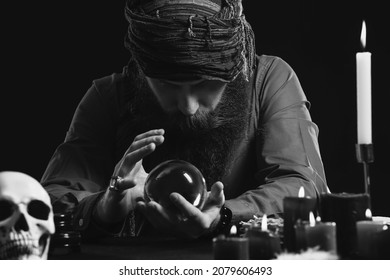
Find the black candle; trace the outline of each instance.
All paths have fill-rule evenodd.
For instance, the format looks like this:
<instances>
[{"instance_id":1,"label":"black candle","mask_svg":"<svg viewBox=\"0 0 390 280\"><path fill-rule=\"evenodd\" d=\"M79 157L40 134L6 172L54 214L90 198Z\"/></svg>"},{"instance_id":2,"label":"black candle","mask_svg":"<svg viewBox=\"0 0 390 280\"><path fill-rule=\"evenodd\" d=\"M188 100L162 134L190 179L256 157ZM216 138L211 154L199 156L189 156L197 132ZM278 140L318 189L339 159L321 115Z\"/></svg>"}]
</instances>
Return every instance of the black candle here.
<instances>
[{"instance_id":1,"label":"black candle","mask_svg":"<svg viewBox=\"0 0 390 280\"><path fill-rule=\"evenodd\" d=\"M375 257L376 259L389 260L390 258L390 249L389 251L390 245L390 224L388 224L383 226L382 230L376 234L375 235L375 241L376 239L375 246L375 250L376 254Z\"/></svg>"},{"instance_id":2,"label":"black candle","mask_svg":"<svg viewBox=\"0 0 390 280\"><path fill-rule=\"evenodd\" d=\"M262 219L262 223L261 226L252 226L246 230L246 235L249 239L249 251L250 259L257 260L261 260L272 259L276 257L281 251L280 239L279 236L275 234L268 230L267 223L267 218L265 214Z\"/></svg>"},{"instance_id":3,"label":"black candle","mask_svg":"<svg viewBox=\"0 0 390 280\"><path fill-rule=\"evenodd\" d=\"M321 202L320 209L322 221L327 222L336 222L337 229L336 233L337 239L337 251L341 259L353 259L357 258L357 244L356 237L357 233L356 228L356 222L362 220L371 220L365 216L366 209L369 208L369 196L366 194L360 194L341 193L337 194L323 194L321 197Z\"/></svg>"},{"instance_id":4,"label":"black candle","mask_svg":"<svg viewBox=\"0 0 390 280\"><path fill-rule=\"evenodd\" d=\"M359 258L364 259L376 259L380 258L380 248L387 245L385 239L381 238L383 236L382 232L387 231L388 233L388 226L384 221L378 220L367 220L363 221L359 221L356 223L357 227L357 253ZM366 216L369 218L373 216L370 209L366 209ZM390 247L387 247L387 251L390 248Z\"/></svg>"},{"instance_id":5,"label":"black candle","mask_svg":"<svg viewBox=\"0 0 390 280\"><path fill-rule=\"evenodd\" d=\"M337 254L336 230L336 226L335 222L322 222L320 217L314 218L314 214L310 212L310 221L298 221L295 226L296 242L296 248L301 251L305 251L309 248L317 248L322 251L326 251L333 254Z\"/></svg>"},{"instance_id":6,"label":"black candle","mask_svg":"<svg viewBox=\"0 0 390 280\"><path fill-rule=\"evenodd\" d=\"M214 259L219 260L249 260L249 241L247 237L243 237L235 236L235 233L231 233L231 235L227 237L223 235L218 236L213 239L213 247ZM234 229L236 226L231 227Z\"/></svg>"},{"instance_id":7,"label":"black candle","mask_svg":"<svg viewBox=\"0 0 390 280\"><path fill-rule=\"evenodd\" d=\"M304 196L304 190L302 186L299 193L296 197L285 197L283 201L284 211L284 243L285 249L290 252L297 252L298 248L296 247L295 224L298 220L303 221L309 221L309 212L317 213L317 200L314 198Z\"/></svg>"}]
</instances>

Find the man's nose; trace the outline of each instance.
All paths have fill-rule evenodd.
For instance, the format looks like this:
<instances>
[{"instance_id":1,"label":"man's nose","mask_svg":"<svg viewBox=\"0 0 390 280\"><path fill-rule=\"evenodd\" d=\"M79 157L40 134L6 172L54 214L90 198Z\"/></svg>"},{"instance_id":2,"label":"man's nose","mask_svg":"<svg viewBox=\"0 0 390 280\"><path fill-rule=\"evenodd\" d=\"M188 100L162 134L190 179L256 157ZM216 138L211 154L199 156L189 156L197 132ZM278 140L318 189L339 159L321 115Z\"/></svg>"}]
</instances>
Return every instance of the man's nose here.
<instances>
[{"instance_id":1,"label":"man's nose","mask_svg":"<svg viewBox=\"0 0 390 280\"><path fill-rule=\"evenodd\" d=\"M183 95L180 99L178 103L178 108L183 114L187 116L191 116L195 114L198 110L199 108L199 104L198 99L191 95Z\"/></svg>"}]
</instances>

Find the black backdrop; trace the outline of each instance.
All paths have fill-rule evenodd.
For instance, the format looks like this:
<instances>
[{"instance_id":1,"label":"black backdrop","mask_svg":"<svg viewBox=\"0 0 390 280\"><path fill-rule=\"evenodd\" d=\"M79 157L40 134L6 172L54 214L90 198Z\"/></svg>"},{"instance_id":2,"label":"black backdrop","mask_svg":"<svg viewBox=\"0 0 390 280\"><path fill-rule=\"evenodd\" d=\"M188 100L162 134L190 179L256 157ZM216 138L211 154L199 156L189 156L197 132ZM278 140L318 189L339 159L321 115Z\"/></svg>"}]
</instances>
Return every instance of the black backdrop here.
<instances>
[{"instance_id":1,"label":"black backdrop","mask_svg":"<svg viewBox=\"0 0 390 280\"><path fill-rule=\"evenodd\" d=\"M320 128L320 146L330 189L334 192L363 192L364 186L362 166L355 160L356 126L356 100L355 53L360 50L360 32L362 20L367 20L367 50L372 52L373 139L375 150L375 161L371 166L373 211L375 215L390 215L390 205L387 201L390 191L388 180L387 159L390 155L387 145L390 141L388 130L387 99L388 68L390 64L389 17L385 13L385 1L342 1L338 0L318 1L305 0L283 1L244 0L244 11L256 34L257 52L282 57L294 68L308 98L312 102L311 115ZM1 123L0 146L0 170L16 170L28 173L39 180L56 146L62 142L76 106L94 79L121 71L129 56L122 43L127 26L123 13L124 1L80 1L70 0L45 3L38 1L26 3L14 3L12 7L4 7L3 16L6 20L2 34L2 83L0 119Z\"/></svg>"}]
</instances>

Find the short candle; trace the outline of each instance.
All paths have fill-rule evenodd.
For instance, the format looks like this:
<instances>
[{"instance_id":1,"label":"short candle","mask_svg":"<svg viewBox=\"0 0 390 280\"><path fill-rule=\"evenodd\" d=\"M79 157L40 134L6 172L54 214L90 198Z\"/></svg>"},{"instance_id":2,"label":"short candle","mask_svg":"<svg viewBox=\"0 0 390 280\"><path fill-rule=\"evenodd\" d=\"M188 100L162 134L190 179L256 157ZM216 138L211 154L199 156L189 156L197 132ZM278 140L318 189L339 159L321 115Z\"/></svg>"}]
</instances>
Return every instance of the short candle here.
<instances>
[{"instance_id":1,"label":"short candle","mask_svg":"<svg viewBox=\"0 0 390 280\"><path fill-rule=\"evenodd\" d=\"M337 253L336 228L336 223L332 222L322 222L320 217L315 218L313 212L310 211L309 222L305 221L298 221L295 227L296 231L296 239L297 249L303 251L309 248L317 248L320 250L329 252L336 255Z\"/></svg>"},{"instance_id":2,"label":"short candle","mask_svg":"<svg viewBox=\"0 0 390 280\"><path fill-rule=\"evenodd\" d=\"M309 218L309 212L316 212L317 202L315 198L305 197L303 187L301 187L297 197L285 197L283 201L284 211L284 245L288 252L297 252L295 241L296 240L294 227L297 220L307 221Z\"/></svg>"},{"instance_id":3,"label":"short candle","mask_svg":"<svg viewBox=\"0 0 390 280\"><path fill-rule=\"evenodd\" d=\"M375 246L376 252L376 258L378 259L385 260L389 260L390 258L390 249L389 251L390 245L390 224L385 224L387 225L384 225L381 231L375 234L375 238L376 242Z\"/></svg>"},{"instance_id":4,"label":"short candle","mask_svg":"<svg viewBox=\"0 0 390 280\"><path fill-rule=\"evenodd\" d=\"M365 194L337 193L329 193L321 195L320 215L323 222L335 222L337 228L336 232L337 240L337 251L340 258L345 259L352 259L356 258L356 222L362 220L366 220L365 211L369 206L369 196Z\"/></svg>"},{"instance_id":5,"label":"short candle","mask_svg":"<svg viewBox=\"0 0 390 280\"><path fill-rule=\"evenodd\" d=\"M219 260L249 260L249 241L247 237L242 237L234 236L237 232L237 228L233 225L230 232L230 236L226 236L222 235L218 236L213 239L213 247L214 259Z\"/></svg>"},{"instance_id":6,"label":"short candle","mask_svg":"<svg viewBox=\"0 0 390 280\"><path fill-rule=\"evenodd\" d=\"M246 235L249 239L249 251L250 259L255 259L259 260L271 259L275 258L281 251L280 238L275 234L269 231L267 225L267 217L265 213L262 219L261 226L252 226L247 229Z\"/></svg>"},{"instance_id":7,"label":"short candle","mask_svg":"<svg viewBox=\"0 0 390 280\"><path fill-rule=\"evenodd\" d=\"M377 244L378 242L377 234L383 231L388 229L388 226L382 221L377 221L368 220L364 221L359 221L356 223L357 231L357 253L359 258L366 259L376 259L379 257L378 252L378 247L382 244ZM366 215L368 219L372 218L372 214L370 209L366 209Z\"/></svg>"}]
</instances>

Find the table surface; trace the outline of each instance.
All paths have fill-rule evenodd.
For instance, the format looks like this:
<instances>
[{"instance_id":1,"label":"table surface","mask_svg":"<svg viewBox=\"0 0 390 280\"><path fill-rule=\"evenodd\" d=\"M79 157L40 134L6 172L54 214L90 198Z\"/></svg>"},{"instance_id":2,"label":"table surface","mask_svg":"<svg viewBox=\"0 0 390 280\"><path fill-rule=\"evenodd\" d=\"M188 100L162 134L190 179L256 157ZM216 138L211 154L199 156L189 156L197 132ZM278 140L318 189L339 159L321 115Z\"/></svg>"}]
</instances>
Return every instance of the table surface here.
<instances>
[{"instance_id":1,"label":"table surface","mask_svg":"<svg viewBox=\"0 0 390 280\"><path fill-rule=\"evenodd\" d=\"M49 254L49 259L60 260L149 260L210 260L214 259L213 252L213 243L211 238L190 240L161 237L145 237L129 238L107 237L102 239L86 242L82 242L80 252L74 252L65 254L64 250L58 254L58 249L56 254ZM373 217L373 219L381 221L390 226L390 217Z\"/></svg>"},{"instance_id":2,"label":"table surface","mask_svg":"<svg viewBox=\"0 0 390 280\"><path fill-rule=\"evenodd\" d=\"M50 254L48 259L65 260L122 260L126 259L143 260L174 260L178 259L183 260L192 260L213 259L212 239L189 240L161 238L120 238L110 237L86 243L82 243L80 252Z\"/></svg>"}]
</instances>

